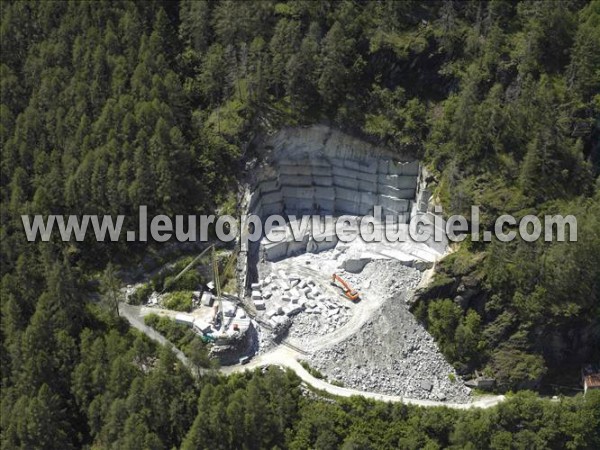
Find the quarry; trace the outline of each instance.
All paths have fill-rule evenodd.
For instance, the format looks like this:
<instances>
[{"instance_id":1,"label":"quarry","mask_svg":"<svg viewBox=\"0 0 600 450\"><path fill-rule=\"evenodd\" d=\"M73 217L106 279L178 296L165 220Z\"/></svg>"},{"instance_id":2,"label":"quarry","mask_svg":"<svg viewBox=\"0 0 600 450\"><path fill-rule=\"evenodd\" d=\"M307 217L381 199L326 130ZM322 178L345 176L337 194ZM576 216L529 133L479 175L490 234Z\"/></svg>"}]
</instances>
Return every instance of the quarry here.
<instances>
[{"instance_id":1,"label":"quarry","mask_svg":"<svg viewBox=\"0 0 600 450\"><path fill-rule=\"evenodd\" d=\"M372 145L326 126L285 129L257 143L257 158L249 169L248 189L245 200L246 212L257 215L263 219L273 215L286 217L286 224L267 231L262 240L247 247L242 275L247 307L256 320L259 338L258 355L267 353L278 345L289 345L301 353L301 358L333 382L357 389L421 399L467 401L470 392L439 352L432 338L410 313L407 304L412 292L429 278L434 263L448 251L448 241L436 242L392 241L367 242L359 237L347 239L324 226L303 228L297 224L301 216L338 217L343 216L359 221L362 217L373 215L377 206L384 216L394 216L396 230L407 232L411 216L431 214L431 193L427 188L427 174L417 160ZM385 226L376 220L371 229ZM291 228L304 230L299 237ZM278 234L278 239L272 239L269 233Z\"/></svg>"},{"instance_id":2,"label":"quarry","mask_svg":"<svg viewBox=\"0 0 600 450\"><path fill-rule=\"evenodd\" d=\"M431 239L419 242L406 238L412 217L432 214L432 195L428 188L426 171L415 158L375 146L323 125L302 128L289 128L259 139L255 144L255 156L247 165L245 185L240 203L241 214L255 214L265 222L270 216L279 215L284 219L265 231L260 240L237 246L237 294L209 294L220 299L214 306L202 300L196 301L194 310L186 317L164 309L159 312L188 325L212 343L211 352L224 366L266 358L279 347L285 346L300 360L317 370L331 383L358 390L417 399L463 403L469 401L469 390L439 351L431 336L409 311L409 302L414 291L429 281L435 262L449 251L448 241ZM374 213L378 210L382 217L393 217L394 230L404 239L368 241L353 230L338 232L327 225L327 218L342 218L359 223L368 216L370 231L382 230L390 225ZM155 296L146 309L155 311L160 302ZM302 217L314 218L309 226L302 226ZM214 325L219 312L223 322Z\"/></svg>"}]
</instances>

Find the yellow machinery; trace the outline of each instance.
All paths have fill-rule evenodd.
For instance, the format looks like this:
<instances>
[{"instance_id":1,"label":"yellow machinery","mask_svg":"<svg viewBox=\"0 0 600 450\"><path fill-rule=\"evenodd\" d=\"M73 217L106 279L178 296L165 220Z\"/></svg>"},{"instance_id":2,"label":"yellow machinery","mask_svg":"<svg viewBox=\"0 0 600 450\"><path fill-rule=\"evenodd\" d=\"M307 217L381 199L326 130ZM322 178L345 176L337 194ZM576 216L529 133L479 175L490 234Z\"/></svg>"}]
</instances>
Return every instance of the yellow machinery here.
<instances>
[{"instance_id":1,"label":"yellow machinery","mask_svg":"<svg viewBox=\"0 0 600 450\"><path fill-rule=\"evenodd\" d=\"M219 271L217 254L214 245L212 248L212 257L213 279L217 296L217 310L213 318L213 324L216 320L218 315L220 314L220 319L221 327L224 327L224 314L222 304L222 292L221 279ZM230 256L227 262L223 271L224 276L228 274L236 260L236 251L234 250Z\"/></svg>"},{"instance_id":2,"label":"yellow machinery","mask_svg":"<svg viewBox=\"0 0 600 450\"><path fill-rule=\"evenodd\" d=\"M357 301L359 300L359 296L358 292L350 287L347 282L343 280L340 276L334 273L332 276L332 284L336 285L336 282L340 283L344 292L345 296L349 299L353 301Z\"/></svg>"}]
</instances>

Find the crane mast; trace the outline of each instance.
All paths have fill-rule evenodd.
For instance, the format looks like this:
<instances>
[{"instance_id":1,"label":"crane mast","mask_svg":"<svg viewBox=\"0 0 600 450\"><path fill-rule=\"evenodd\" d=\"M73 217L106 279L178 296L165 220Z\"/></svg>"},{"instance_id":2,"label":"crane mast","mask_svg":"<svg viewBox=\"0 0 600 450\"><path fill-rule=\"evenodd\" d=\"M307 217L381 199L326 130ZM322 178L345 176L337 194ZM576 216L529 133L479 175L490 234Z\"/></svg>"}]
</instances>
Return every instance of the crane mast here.
<instances>
[{"instance_id":1,"label":"crane mast","mask_svg":"<svg viewBox=\"0 0 600 450\"><path fill-rule=\"evenodd\" d=\"M213 245L212 252L212 261L214 282L217 295L217 300L218 308L217 315L220 315L220 321L221 327L224 327L224 316L222 304L222 300L221 285L219 273L218 264L215 247Z\"/></svg>"}]
</instances>

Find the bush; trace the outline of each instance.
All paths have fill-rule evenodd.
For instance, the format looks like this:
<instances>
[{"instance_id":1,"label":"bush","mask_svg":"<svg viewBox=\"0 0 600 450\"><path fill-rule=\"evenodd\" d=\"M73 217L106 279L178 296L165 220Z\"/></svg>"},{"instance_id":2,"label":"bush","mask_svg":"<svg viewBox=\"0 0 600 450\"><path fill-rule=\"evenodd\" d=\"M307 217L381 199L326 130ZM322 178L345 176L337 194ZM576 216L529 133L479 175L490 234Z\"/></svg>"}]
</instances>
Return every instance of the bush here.
<instances>
[{"instance_id":1,"label":"bush","mask_svg":"<svg viewBox=\"0 0 600 450\"><path fill-rule=\"evenodd\" d=\"M153 291L153 290L150 284L143 284L136 289L133 293L128 296L127 303L134 305L138 305L146 303Z\"/></svg>"},{"instance_id":2,"label":"bush","mask_svg":"<svg viewBox=\"0 0 600 450\"><path fill-rule=\"evenodd\" d=\"M173 263L162 268L159 272L152 276L151 283L156 291L161 291L165 289L169 291L182 290L193 290L197 289L198 285L204 282L197 270L197 266L191 268L185 273L175 282L173 284L173 279L193 261L195 257L193 256L186 256Z\"/></svg>"},{"instance_id":3,"label":"bush","mask_svg":"<svg viewBox=\"0 0 600 450\"><path fill-rule=\"evenodd\" d=\"M491 368L497 379L498 385L503 389L528 389L537 388L541 379L547 370L544 359L541 355L530 353L504 345L494 354L490 362Z\"/></svg>"},{"instance_id":4,"label":"bush","mask_svg":"<svg viewBox=\"0 0 600 450\"><path fill-rule=\"evenodd\" d=\"M207 345L190 327L176 322L171 318L154 314L150 314L144 318L145 324L153 328L161 334L174 345L197 362L197 364L203 367L210 367L210 361L208 355Z\"/></svg>"},{"instance_id":5,"label":"bush","mask_svg":"<svg viewBox=\"0 0 600 450\"><path fill-rule=\"evenodd\" d=\"M156 314L150 314L144 317L144 323L148 326L153 327L151 328L156 328L156 326L160 320L160 317Z\"/></svg>"},{"instance_id":6,"label":"bush","mask_svg":"<svg viewBox=\"0 0 600 450\"><path fill-rule=\"evenodd\" d=\"M325 379L325 376L317 369L312 367L305 361L301 361L300 363L301 365L309 374L318 379Z\"/></svg>"},{"instance_id":7,"label":"bush","mask_svg":"<svg viewBox=\"0 0 600 450\"><path fill-rule=\"evenodd\" d=\"M175 276L170 276L166 277L163 284L164 288L168 291L187 290L196 290L201 283L201 278L197 271L192 268L187 272L183 274L180 278L173 282Z\"/></svg>"},{"instance_id":8,"label":"bush","mask_svg":"<svg viewBox=\"0 0 600 450\"><path fill-rule=\"evenodd\" d=\"M163 306L168 309L185 312L191 311L192 307L192 292L188 291L180 291L167 294L163 301Z\"/></svg>"},{"instance_id":9,"label":"bush","mask_svg":"<svg viewBox=\"0 0 600 450\"><path fill-rule=\"evenodd\" d=\"M183 324L179 324L169 317L161 316L154 314L150 314L144 318L145 324L153 328L160 333L172 343L179 348L195 337L194 333L190 328Z\"/></svg>"}]
</instances>

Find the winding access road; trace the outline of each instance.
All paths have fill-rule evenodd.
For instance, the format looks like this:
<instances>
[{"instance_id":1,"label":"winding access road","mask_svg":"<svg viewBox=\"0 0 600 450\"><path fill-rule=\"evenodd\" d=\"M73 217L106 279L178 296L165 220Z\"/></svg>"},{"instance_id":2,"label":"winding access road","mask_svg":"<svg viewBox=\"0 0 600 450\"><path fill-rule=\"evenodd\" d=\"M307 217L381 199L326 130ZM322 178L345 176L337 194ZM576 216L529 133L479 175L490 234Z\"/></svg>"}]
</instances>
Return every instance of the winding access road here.
<instances>
[{"instance_id":1,"label":"winding access road","mask_svg":"<svg viewBox=\"0 0 600 450\"><path fill-rule=\"evenodd\" d=\"M154 329L146 325L141 314L141 307L137 306L129 305L125 303L119 303L119 316L126 318L130 325L147 335L151 339L162 345L171 346L173 351L178 359L186 366L190 369L195 367L188 359L182 351L177 348L165 337ZM196 373L193 369L191 373Z\"/></svg>"},{"instance_id":2,"label":"winding access road","mask_svg":"<svg viewBox=\"0 0 600 450\"><path fill-rule=\"evenodd\" d=\"M297 361L302 355L291 347L280 346L271 351L256 357L245 365L226 366L219 369L223 376L267 366L278 366L291 369L300 377L302 381L314 388L335 396L344 397L359 396L383 402L395 402L426 407L446 407L456 409L487 408L493 407L505 400L504 395L478 397L469 403L456 403L408 398L404 397L357 390L333 385L322 379L315 378ZM130 325L142 332L150 338L163 345L170 345L178 358L183 364L192 369L192 373L197 374L195 366L190 362L186 356L161 334L144 324L140 307L120 303L119 307L120 315L128 320Z\"/></svg>"}]
</instances>

